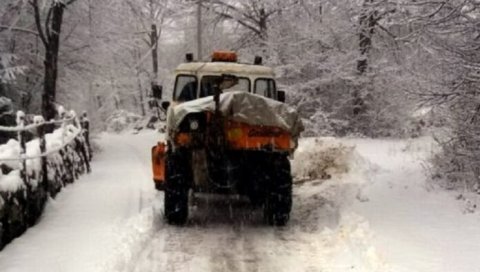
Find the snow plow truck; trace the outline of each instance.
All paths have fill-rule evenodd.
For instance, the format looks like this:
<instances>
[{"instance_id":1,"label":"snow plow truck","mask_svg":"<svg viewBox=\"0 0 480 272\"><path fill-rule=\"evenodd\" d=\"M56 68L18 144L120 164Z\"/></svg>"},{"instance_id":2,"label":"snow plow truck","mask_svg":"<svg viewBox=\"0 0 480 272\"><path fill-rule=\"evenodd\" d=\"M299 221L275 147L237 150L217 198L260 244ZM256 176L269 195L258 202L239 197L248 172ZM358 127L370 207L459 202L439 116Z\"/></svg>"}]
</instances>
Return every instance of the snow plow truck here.
<instances>
[{"instance_id":1,"label":"snow plow truck","mask_svg":"<svg viewBox=\"0 0 480 272\"><path fill-rule=\"evenodd\" d=\"M292 179L289 158L297 146L298 137L303 127L296 110L285 104L285 92L276 89L273 69L262 65L261 57L256 57L253 64L238 63L236 52L218 51L213 53L211 62L201 62L193 61L193 54L187 54L186 62L179 65L175 71L175 82L172 102L164 102L160 105L167 110L167 118L165 142L160 142L152 148L153 179L158 190L164 190L164 215L168 223L180 225L187 221L189 209L189 197L193 194L201 193L212 194L232 194L248 197L253 204L264 209L264 218L268 224L281 226L288 222L292 205ZM161 94L153 94L156 98L161 99Z\"/></svg>"}]
</instances>

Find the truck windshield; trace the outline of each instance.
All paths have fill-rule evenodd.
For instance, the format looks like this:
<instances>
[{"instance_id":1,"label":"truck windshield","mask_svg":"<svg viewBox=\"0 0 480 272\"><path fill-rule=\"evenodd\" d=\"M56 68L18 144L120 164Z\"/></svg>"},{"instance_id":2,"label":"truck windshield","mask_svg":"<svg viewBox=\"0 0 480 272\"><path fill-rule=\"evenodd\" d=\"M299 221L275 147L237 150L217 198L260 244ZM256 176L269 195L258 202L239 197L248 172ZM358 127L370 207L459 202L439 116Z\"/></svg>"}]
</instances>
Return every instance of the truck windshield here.
<instances>
[{"instance_id":1,"label":"truck windshield","mask_svg":"<svg viewBox=\"0 0 480 272\"><path fill-rule=\"evenodd\" d=\"M211 96L214 95L214 85L218 83L221 79L223 77L219 76L204 76L201 81L201 85L200 96L201 97ZM250 92L250 82L248 78L239 77L238 79L238 83L226 89L223 89L223 92L234 91L239 91Z\"/></svg>"},{"instance_id":2,"label":"truck windshield","mask_svg":"<svg viewBox=\"0 0 480 272\"><path fill-rule=\"evenodd\" d=\"M184 102L196 99L197 95L197 79L195 76L189 75L178 75L175 82L174 97L174 101Z\"/></svg>"}]
</instances>

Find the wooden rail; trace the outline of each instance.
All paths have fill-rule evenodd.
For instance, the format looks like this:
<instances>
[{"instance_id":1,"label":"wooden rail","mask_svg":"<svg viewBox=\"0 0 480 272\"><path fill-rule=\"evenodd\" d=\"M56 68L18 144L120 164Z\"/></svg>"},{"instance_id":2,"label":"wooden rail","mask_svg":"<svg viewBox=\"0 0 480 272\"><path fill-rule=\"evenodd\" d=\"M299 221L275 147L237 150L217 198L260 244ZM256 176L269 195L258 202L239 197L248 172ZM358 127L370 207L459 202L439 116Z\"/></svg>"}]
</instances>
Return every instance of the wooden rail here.
<instances>
[{"instance_id":1,"label":"wooden rail","mask_svg":"<svg viewBox=\"0 0 480 272\"><path fill-rule=\"evenodd\" d=\"M35 224L42 213L48 197L54 197L67 183L71 183L82 173L91 171L90 164L92 155L89 137L90 124L85 112L80 118L73 111L68 115L62 109L59 119L46 122L39 116L34 117L32 123L28 124L24 112L17 112L17 125L13 127L0 126L0 132L15 133L19 148L19 155L11 158L0 158L0 171L9 173L14 170L19 171L24 186L16 191L0 191L0 241L0 250L13 239L19 236L29 227ZM47 148L47 134L50 130L61 134L61 142L58 146ZM39 152L35 155L27 156L27 143L29 139L34 140L38 139ZM29 160L37 160L40 159L40 168L38 164L32 169L27 169ZM12 169L4 162L19 161L20 169ZM0 183L3 181L0 176ZM16 138L13 134L11 138Z\"/></svg>"},{"instance_id":2,"label":"wooden rail","mask_svg":"<svg viewBox=\"0 0 480 272\"><path fill-rule=\"evenodd\" d=\"M80 150L86 165L87 171L90 172L91 148L89 138L89 133L90 123L85 112L79 119L76 115L71 116L63 114L59 120L53 120L46 123L43 118L39 116L34 117L34 123L26 125L25 114L20 111L17 114L17 127L10 127L0 126L0 132L16 132L18 141L20 146L20 156L15 158L1 158L0 163L3 161L20 161L22 166L21 171L21 176L26 186L28 184L27 165L27 160L37 159L41 159L42 176L47 174L47 157L52 154L59 152L74 141L81 135L85 138L86 147L82 145L82 150ZM62 137L62 145L53 149L47 151L45 138L46 132L49 127L59 126L63 129L63 133L65 133L65 129L67 124L72 124L79 129L68 141L65 141L65 137ZM26 133L31 132L36 133L39 141L40 154L35 156L26 156Z\"/></svg>"}]
</instances>

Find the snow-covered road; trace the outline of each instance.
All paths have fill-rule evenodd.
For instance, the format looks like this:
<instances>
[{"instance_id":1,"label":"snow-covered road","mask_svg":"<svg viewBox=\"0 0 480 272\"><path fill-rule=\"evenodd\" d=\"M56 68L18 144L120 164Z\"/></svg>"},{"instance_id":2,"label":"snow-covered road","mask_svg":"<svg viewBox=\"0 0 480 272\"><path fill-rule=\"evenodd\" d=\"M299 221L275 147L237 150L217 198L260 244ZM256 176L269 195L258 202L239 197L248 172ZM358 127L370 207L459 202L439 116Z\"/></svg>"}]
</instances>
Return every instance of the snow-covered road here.
<instances>
[{"instance_id":1,"label":"snow-covered road","mask_svg":"<svg viewBox=\"0 0 480 272\"><path fill-rule=\"evenodd\" d=\"M151 189L150 175L148 161L148 151L142 148L150 144L139 145L132 143L120 136L106 136L100 141L103 152L99 153L92 164L95 170L90 174L82 177L76 183L66 187L54 200L49 200L44 214L36 226L28 230L26 234L15 240L0 253L0 271L95 271L102 262L111 255L112 251L116 246L116 234L112 232L113 227L137 216L145 205L150 205L154 193ZM151 144L153 134L147 139L138 139L138 143L144 141Z\"/></svg>"},{"instance_id":2,"label":"snow-covered road","mask_svg":"<svg viewBox=\"0 0 480 272\"><path fill-rule=\"evenodd\" d=\"M39 223L0 252L0 271L325 271L476 271L476 253L480 252L480 217L476 214L463 214L461 204L449 193L427 190L421 164L430 149L428 140L403 141L343 140L344 144L356 146L348 160L348 173L336 175L326 181L316 180L295 185L292 218L288 226L283 228L271 228L261 223L261 211L253 211L246 202L221 198L208 200L200 198L195 201L191 217L185 228L166 225L162 219L162 193L154 191L150 169L150 148L160 136L154 133L142 133L137 135L103 135L99 141L102 150L93 161L93 172L67 188L54 200L50 200ZM302 142L306 150L319 143L310 139Z\"/></svg>"}]
</instances>

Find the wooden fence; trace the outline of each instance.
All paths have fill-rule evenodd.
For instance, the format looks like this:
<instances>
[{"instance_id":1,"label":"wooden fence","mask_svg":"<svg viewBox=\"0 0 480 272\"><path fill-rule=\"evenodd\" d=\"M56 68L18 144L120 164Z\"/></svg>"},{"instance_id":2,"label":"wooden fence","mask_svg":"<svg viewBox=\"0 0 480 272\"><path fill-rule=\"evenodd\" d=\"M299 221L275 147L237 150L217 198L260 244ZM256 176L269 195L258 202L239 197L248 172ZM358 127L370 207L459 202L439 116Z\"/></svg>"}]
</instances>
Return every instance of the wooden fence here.
<instances>
[{"instance_id":1,"label":"wooden fence","mask_svg":"<svg viewBox=\"0 0 480 272\"><path fill-rule=\"evenodd\" d=\"M35 224L43 211L44 206L48 197L54 197L66 184L71 183L81 174L91 171L90 163L92 156L89 135L90 123L85 113L80 118L72 111L68 114L62 111L59 119L46 122L39 116L34 117L28 125L26 117L22 112L17 112L17 127L6 127L0 126L0 132L7 132L16 134L20 152L19 156L8 158L0 158L0 163L2 174L8 174L15 169L6 166L7 162L18 162L20 166L20 174L23 184L17 191L0 191L0 250L15 237L20 235L29 227ZM47 148L47 132L61 133L61 144ZM33 155L27 155L27 142L37 140L40 152ZM40 169L28 169L28 160L40 160ZM49 136L53 139L53 133Z\"/></svg>"}]
</instances>

